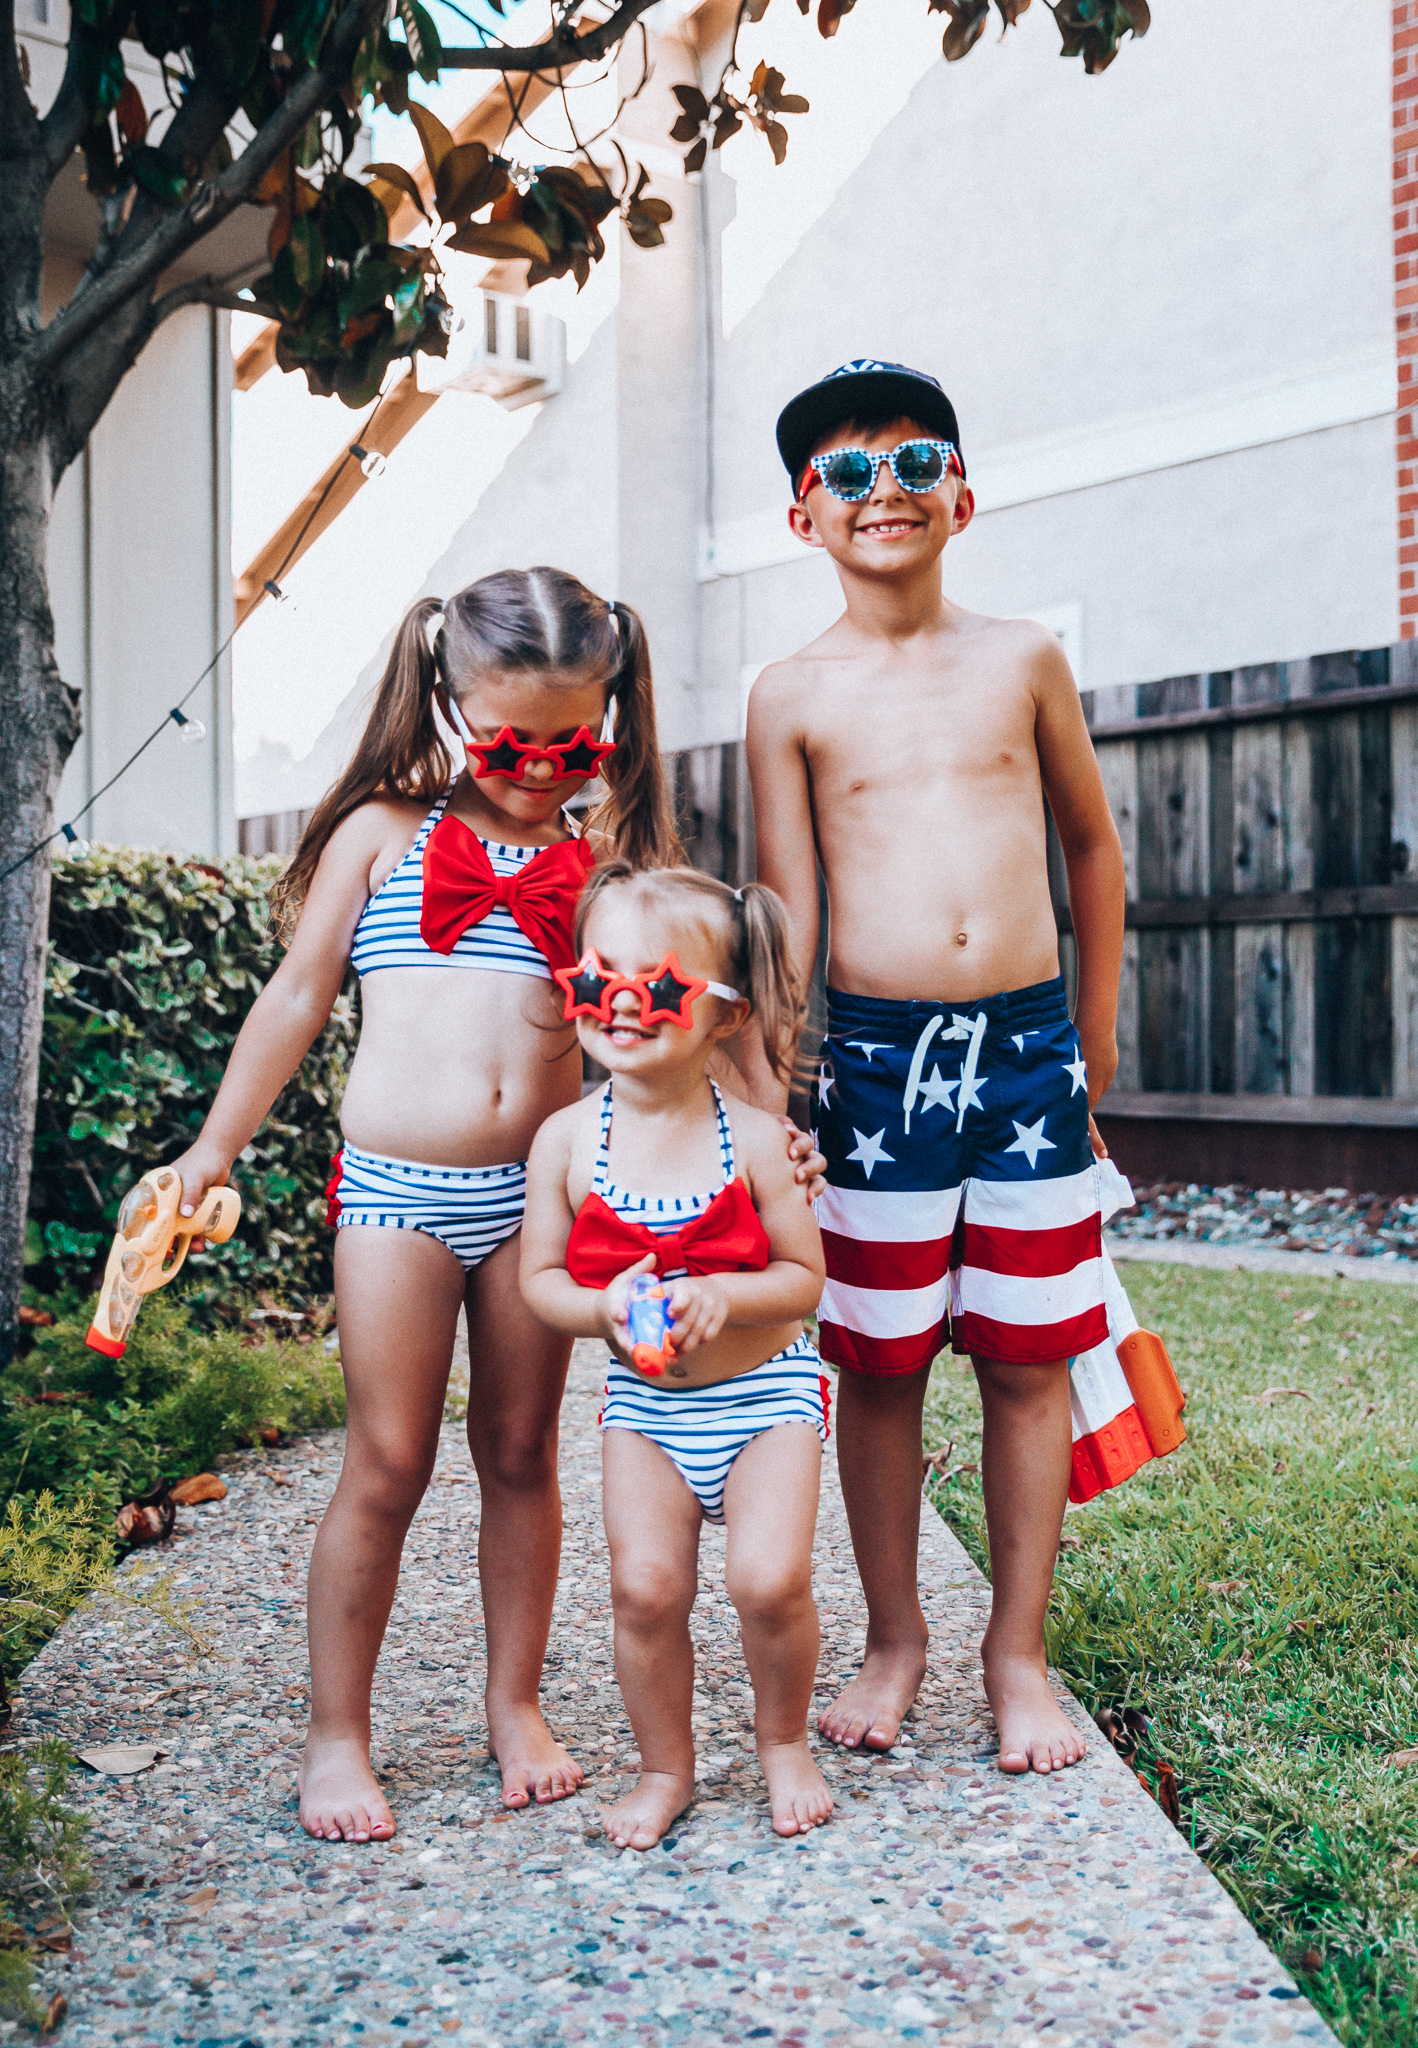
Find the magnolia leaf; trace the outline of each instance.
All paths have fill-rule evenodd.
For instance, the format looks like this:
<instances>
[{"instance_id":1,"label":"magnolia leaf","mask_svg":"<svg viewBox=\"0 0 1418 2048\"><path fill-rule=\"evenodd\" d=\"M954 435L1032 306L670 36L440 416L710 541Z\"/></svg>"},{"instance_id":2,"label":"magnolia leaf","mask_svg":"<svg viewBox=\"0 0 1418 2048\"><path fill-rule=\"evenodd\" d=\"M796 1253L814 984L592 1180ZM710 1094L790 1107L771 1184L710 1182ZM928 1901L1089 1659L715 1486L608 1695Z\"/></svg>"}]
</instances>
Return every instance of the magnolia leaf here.
<instances>
[{"instance_id":1,"label":"magnolia leaf","mask_svg":"<svg viewBox=\"0 0 1418 2048\"><path fill-rule=\"evenodd\" d=\"M685 114L700 128L708 118L710 109L708 100L697 86L681 84L671 88Z\"/></svg>"},{"instance_id":2,"label":"magnolia leaf","mask_svg":"<svg viewBox=\"0 0 1418 2048\"><path fill-rule=\"evenodd\" d=\"M708 147L706 139L701 138L686 155L683 165L685 175L692 175L702 170L706 160Z\"/></svg>"},{"instance_id":3,"label":"magnolia leaf","mask_svg":"<svg viewBox=\"0 0 1418 2048\"><path fill-rule=\"evenodd\" d=\"M637 207L630 210L626 218L627 230L633 242L638 246L646 249L664 245L664 236L661 228L653 218L648 217L642 208Z\"/></svg>"},{"instance_id":4,"label":"magnolia leaf","mask_svg":"<svg viewBox=\"0 0 1418 2048\"><path fill-rule=\"evenodd\" d=\"M125 145L130 147L143 141L148 127L148 117L141 96L131 79L126 79L115 109L119 130Z\"/></svg>"},{"instance_id":5,"label":"magnolia leaf","mask_svg":"<svg viewBox=\"0 0 1418 2048\"><path fill-rule=\"evenodd\" d=\"M416 181L411 173L401 165L382 161L369 164L366 168L370 177L379 180L386 186L397 190L411 200L424 218L428 218L423 199ZM389 209L381 193L381 203L386 205L386 213Z\"/></svg>"},{"instance_id":6,"label":"magnolia leaf","mask_svg":"<svg viewBox=\"0 0 1418 2048\"><path fill-rule=\"evenodd\" d=\"M760 60L753 73L749 88L750 96L756 96L762 92L768 73L768 68L766 60Z\"/></svg>"},{"instance_id":7,"label":"magnolia leaf","mask_svg":"<svg viewBox=\"0 0 1418 2048\"><path fill-rule=\"evenodd\" d=\"M289 245L296 280L305 294L313 293L324 274L326 255L323 239L315 222L308 217L296 220L291 229Z\"/></svg>"},{"instance_id":8,"label":"magnolia leaf","mask_svg":"<svg viewBox=\"0 0 1418 2048\"><path fill-rule=\"evenodd\" d=\"M155 149L145 143L128 150L124 163L139 186L153 197L171 205L180 205L187 196L188 182L184 175Z\"/></svg>"},{"instance_id":9,"label":"magnolia leaf","mask_svg":"<svg viewBox=\"0 0 1418 2048\"><path fill-rule=\"evenodd\" d=\"M543 238L519 220L495 220L485 223L468 222L449 245L455 251L506 260L528 257L539 263L550 262L550 252Z\"/></svg>"},{"instance_id":10,"label":"magnolia leaf","mask_svg":"<svg viewBox=\"0 0 1418 2048\"><path fill-rule=\"evenodd\" d=\"M192 1505L222 1500L226 1497L227 1489L223 1481L214 1474L204 1472L185 1479L172 1488L171 1498L180 1505Z\"/></svg>"},{"instance_id":11,"label":"magnolia leaf","mask_svg":"<svg viewBox=\"0 0 1418 2048\"><path fill-rule=\"evenodd\" d=\"M1029 8L1030 0L994 0L1001 16L1003 24L1006 29L1015 25L1020 17Z\"/></svg>"},{"instance_id":12,"label":"magnolia leaf","mask_svg":"<svg viewBox=\"0 0 1418 2048\"><path fill-rule=\"evenodd\" d=\"M652 221L660 223L667 223L673 219L673 208L668 202L655 198L647 198L636 203L635 211L646 216Z\"/></svg>"},{"instance_id":13,"label":"magnolia leaf","mask_svg":"<svg viewBox=\"0 0 1418 2048\"><path fill-rule=\"evenodd\" d=\"M458 226L482 207L504 196L510 190L510 181L502 164L493 159L481 140L454 146L441 163L436 177L436 197L442 220Z\"/></svg>"},{"instance_id":14,"label":"magnolia leaf","mask_svg":"<svg viewBox=\"0 0 1418 2048\"><path fill-rule=\"evenodd\" d=\"M745 20L755 24L763 19L767 12L769 0L743 0L742 15ZM799 0L800 10L806 12L803 0Z\"/></svg>"},{"instance_id":15,"label":"magnolia leaf","mask_svg":"<svg viewBox=\"0 0 1418 2048\"><path fill-rule=\"evenodd\" d=\"M1151 24L1150 8L1146 0L1124 0L1133 36L1139 38L1146 34Z\"/></svg>"},{"instance_id":16,"label":"magnolia leaf","mask_svg":"<svg viewBox=\"0 0 1418 2048\"><path fill-rule=\"evenodd\" d=\"M947 61L957 61L966 56L984 30L987 21L989 0L945 0L944 10L950 17L950 25L944 33L942 48ZM1064 25L1060 22L1061 34L1065 34Z\"/></svg>"},{"instance_id":17,"label":"magnolia leaf","mask_svg":"<svg viewBox=\"0 0 1418 2048\"><path fill-rule=\"evenodd\" d=\"M688 142L697 137L702 126L702 117L698 117L686 112L679 116L670 130L670 139L678 143Z\"/></svg>"},{"instance_id":18,"label":"magnolia leaf","mask_svg":"<svg viewBox=\"0 0 1418 2048\"><path fill-rule=\"evenodd\" d=\"M810 111L810 103L805 97L795 94L786 94L779 97L777 103L777 112L789 114L804 114Z\"/></svg>"},{"instance_id":19,"label":"magnolia leaf","mask_svg":"<svg viewBox=\"0 0 1418 2048\"><path fill-rule=\"evenodd\" d=\"M393 309L394 315L393 336L396 343L402 346L414 339L424 322L424 286L422 272L415 271L406 276L393 295Z\"/></svg>"},{"instance_id":20,"label":"magnolia leaf","mask_svg":"<svg viewBox=\"0 0 1418 2048\"><path fill-rule=\"evenodd\" d=\"M768 67L763 76L762 83L758 89L758 95L767 107L776 107L778 96L785 81L783 72L775 67ZM835 0L841 11L846 12L854 0Z\"/></svg>"},{"instance_id":21,"label":"magnolia leaf","mask_svg":"<svg viewBox=\"0 0 1418 2048\"><path fill-rule=\"evenodd\" d=\"M427 107L411 99L409 103L409 115L418 133L429 170L436 178L440 164L454 146L452 135L442 122Z\"/></svg>"},{"instance_id":22,"label":"magnolia leaf","mask_svg":"<svg viewBox=\"0 0 1418 2048\"><path fill-rule=\"evenodd\" d=\"M442 47L438 32L430 16L418 0L398 0L397 10L404 29L406 42L416 70L427 84L437 80L442 59Z\"/></svg>"},{"instance_id":23,"label":"magnolia leaf","mask_svg":"<svg viewBox=\"0 0 1418 2048\"><path fill-rule=\"evenodd\" d=\"M287 203L291 176L291 156L289 150L274 162L265 173L253 196L255 203L270 206L276 206Z\"/></svg>"},{"instance_id":24,"label":"magnolia leaf","mask_svg":"<svg viewBox=\"0 0 1418 2048\"><path fill-rule=\"evenodd\" d=\"M765 132L774 156L775 164L781 165L786 157L789 139L787 131L779 122L771 120L766 123Z\"/></svg>"},{"instance_id":25,"label":"magnolia leaf","mask_svg":"<svg viewBox=\"0 0 1418 2048\"><path fill-rule=\"evenodd\" d=\"M713 136L713 149L718 150L742 128L743 124L741 115L733 109L726 109L719 117L715 125Z\"/></svg>"}]
</instances>

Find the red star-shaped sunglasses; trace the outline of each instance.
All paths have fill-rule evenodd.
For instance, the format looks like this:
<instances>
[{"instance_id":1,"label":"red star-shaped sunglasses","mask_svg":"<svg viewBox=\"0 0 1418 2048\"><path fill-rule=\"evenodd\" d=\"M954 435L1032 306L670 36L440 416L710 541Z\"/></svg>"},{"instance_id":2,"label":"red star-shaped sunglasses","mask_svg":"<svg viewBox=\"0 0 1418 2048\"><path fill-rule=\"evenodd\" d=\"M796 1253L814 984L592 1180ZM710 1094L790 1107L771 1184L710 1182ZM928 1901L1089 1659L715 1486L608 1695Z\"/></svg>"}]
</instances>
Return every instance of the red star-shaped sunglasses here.
<instances>
[{"instance_id":1,"label":"red star-shaped sunglasses","mask_svg":"<svg viewBox=\"0 0 1418 2048\"><path fill-rule=\"evenodd\" d=\"M603 760L615 751L615 743L595 740L586 724L579 727L571 739L545 747L517 740L510 725L504 725L491 742L476 742L451 691L447 695L450 716L463 741L475 779L504 778L525 784L527 766L544 760L552 764L558 780L597 775Z\"/></svg>"},{"instance_id":2,"label":"red star-shaped sunglasses","mask_svg":"<svg viewBox=\"0 0 1418 2048\"><path fill-rule=\"evenodd\" d=\"M692 1004L707 991L726 1001L740 1001L740 993L732 987L685 973L674 952L668 952L653 971L632 977L607 973L594 948L589 948L575 967L556 969L553 977L566 994L564 1014L568 1021L580 1016L595 1017L608 1026L612 1021L612 1000L627 988L639 997L641 1008L639 1023L643 1029L658 1021L669 1021L688 1030L693 1028Z\"/></svg>"}]
</instances>

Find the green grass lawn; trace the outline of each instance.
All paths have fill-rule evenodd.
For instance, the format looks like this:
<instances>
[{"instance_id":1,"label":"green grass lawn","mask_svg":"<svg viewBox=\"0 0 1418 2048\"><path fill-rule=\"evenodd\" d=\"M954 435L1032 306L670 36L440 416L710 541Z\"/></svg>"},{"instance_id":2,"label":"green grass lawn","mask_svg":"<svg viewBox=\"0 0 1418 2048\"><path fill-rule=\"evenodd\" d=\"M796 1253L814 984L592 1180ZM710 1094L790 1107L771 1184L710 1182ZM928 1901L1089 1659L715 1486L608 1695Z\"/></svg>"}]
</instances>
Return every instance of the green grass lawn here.
<instances>
[{"instance_id":1,"label":"green grass lawn","mask_svg":"<svg viewBox=\"0 0 1418 2048\"><path fill-rule=\"evenodd\" d=\"M1163 1333L1187 1395L1188 1444L1067 1518L1050 1625L1050 1656L1088 1708L1133 1706L1151 1718L1138 1763L1151 1775L1162 1759L1176 1769L1184 1831L1345 2043L1412 2045L1418 2029L1418 1288L1129 1264L1122 1273L1142 1324ZM979 1408L970 1370L943 1359L935 1370L927 1416L927 1448L955 1439L955 1463L979 1458ZM966 1473L934 1489L938 1507L974 1557L988 1566L978 1477Z\"/></svg>"}]
</instances>

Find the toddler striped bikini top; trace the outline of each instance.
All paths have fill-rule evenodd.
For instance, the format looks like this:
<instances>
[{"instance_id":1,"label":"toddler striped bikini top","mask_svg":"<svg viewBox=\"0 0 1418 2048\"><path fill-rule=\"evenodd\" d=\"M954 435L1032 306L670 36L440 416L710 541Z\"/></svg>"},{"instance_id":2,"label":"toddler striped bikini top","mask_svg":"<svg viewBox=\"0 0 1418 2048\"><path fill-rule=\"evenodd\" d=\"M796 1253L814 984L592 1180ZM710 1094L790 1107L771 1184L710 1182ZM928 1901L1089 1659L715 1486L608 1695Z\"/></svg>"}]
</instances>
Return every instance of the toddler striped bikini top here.
<instances>
[{"instance_id":1,"label":"toddler striped bikini top","mask_svg":"<svg viewBox=\"0 0 1418 2048\"><path fill-rule=\"evenodd\" d=\"M716 1192L683 1196L641 1195L610 1182L608 1148L612 1109L611 1083L607 1083L602 1098L599 1144L591 1188L573 1223L566 1247L566 1270L579 1285L601 1289L650 1250L655 1253L660 1277L766 1269L772 1246L743 1179L736 1176L731 1129L720 1089L711 1079L717 1110L719 1146L725 1181Z\"/></svg>"},{"instance_id":2,"label":"toddler striped bikini top","mask_svg":"<svg viewBox=\"0 0 1418 2048\"><path fill-rule=\"evenodd\" d=\"M350 959L361 977L383 968L448 966L550 979L553 969L574 963L573 932L576 902L595 859L582 837L541 848L502 844L481 839L459 819L445 816L446 794L432 807L407 853L367 903L355 930Z\"/></svg>"}]
</instances>

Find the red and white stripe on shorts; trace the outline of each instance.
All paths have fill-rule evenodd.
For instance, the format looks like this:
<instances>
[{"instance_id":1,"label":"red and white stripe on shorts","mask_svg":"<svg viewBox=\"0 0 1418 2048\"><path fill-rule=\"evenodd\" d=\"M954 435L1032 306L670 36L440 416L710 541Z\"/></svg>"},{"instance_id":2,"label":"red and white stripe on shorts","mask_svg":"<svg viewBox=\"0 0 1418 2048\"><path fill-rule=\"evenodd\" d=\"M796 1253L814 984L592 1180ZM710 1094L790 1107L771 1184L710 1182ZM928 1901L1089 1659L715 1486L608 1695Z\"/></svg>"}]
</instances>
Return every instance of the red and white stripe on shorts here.
<instances>
[{"instance_id":1,"label":"red and white stripe on shorts","mask_svg":"<svg viewBox=\"0 0 1418 2048\"><path fill-rule=\"evenodd\" d=\"M1107 1338L1097 1177L1092 1167L1056 1179L992 1181L972 1178L959 1187L926 1194L829 1188L817 1205L828 1273L818 1317L823 1355L840 1365L879 1377L912 1372L930 1361L950 1333L953 1350L1014 1363L1046 1363L1086 1351Z\"/></svg>"}]
</instances>

